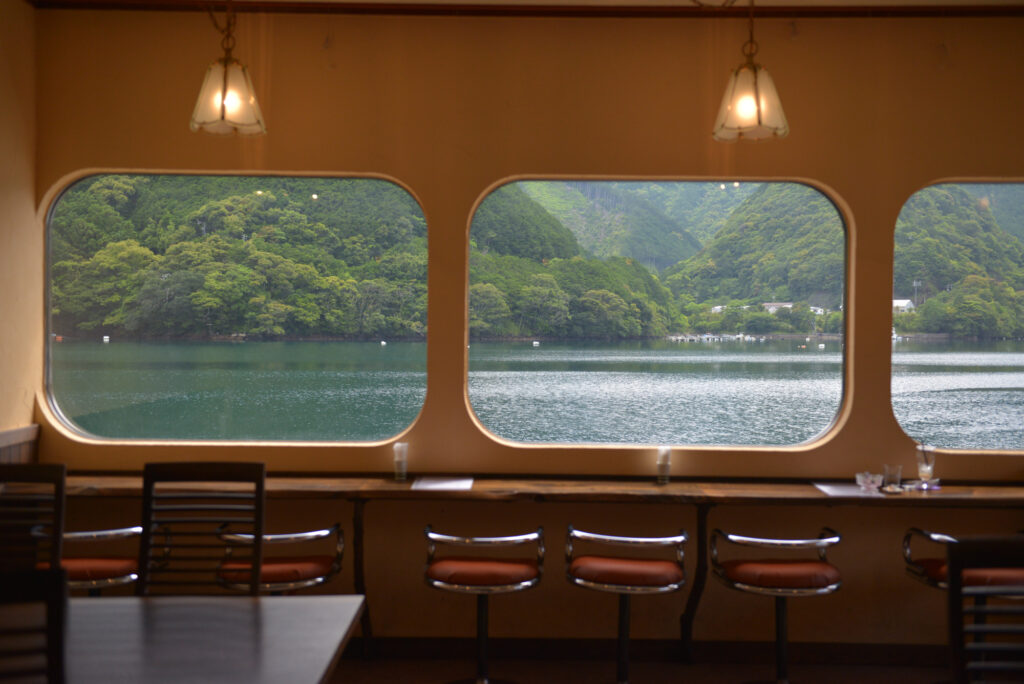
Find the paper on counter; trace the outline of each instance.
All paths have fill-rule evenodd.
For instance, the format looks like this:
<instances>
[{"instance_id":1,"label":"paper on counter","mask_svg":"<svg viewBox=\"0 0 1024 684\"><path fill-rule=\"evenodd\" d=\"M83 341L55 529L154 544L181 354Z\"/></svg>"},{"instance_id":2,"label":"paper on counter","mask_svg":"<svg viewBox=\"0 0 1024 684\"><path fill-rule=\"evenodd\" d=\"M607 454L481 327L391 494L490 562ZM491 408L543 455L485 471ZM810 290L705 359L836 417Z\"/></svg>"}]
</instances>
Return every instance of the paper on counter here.
<instances>
[{"instance_id":1,"label":"paper on counter","mask_svg":"<svg viewBox=\"0 0 1024 684\"><path fill-rule=\"evenodd\" d=\"M470 490L473 485L473 478L456 478L434 477L418 477L412 482L411 489L416 490L445 490L449 491L466 490Z\"/></svg>"},{"instance_id":2,"label":"paper on counter","mask_svg":"<svg viewBox=\"0 0 1024 684\"><path fill-rule=\"evenodd\" d=\"M853 484L814 483L815 487L825 494L829 496L858 497L883 497L884 495L879 490L869 491L863 490L859 485Z\"/></svg>"}]
</instances>

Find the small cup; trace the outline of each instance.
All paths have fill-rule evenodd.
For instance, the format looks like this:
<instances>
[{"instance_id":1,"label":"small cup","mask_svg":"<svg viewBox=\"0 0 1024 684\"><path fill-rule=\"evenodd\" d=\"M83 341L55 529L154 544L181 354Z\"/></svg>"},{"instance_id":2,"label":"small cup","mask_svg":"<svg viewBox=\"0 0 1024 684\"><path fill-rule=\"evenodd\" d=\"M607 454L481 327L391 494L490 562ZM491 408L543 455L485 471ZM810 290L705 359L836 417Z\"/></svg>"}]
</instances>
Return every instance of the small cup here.
<instances>
[{"instance_id":1,"label":"small cup","mask_svg":"<svg viewBox=\"0 0 1024 684\"><path fill-rule=\"evenodd\" d=\"M899 488L901 483L901 476L902 464L883 464L883 489L887 490L891 489Z\"/></svg>"},{"instance_id":2,"label":"small cup","mask_svg":"<svg viewBox=\"0 0 1024 684\"><path fill-rule=\"evenodd\" d=\"M879 473L871 473L870 471L856 472L855 480L858 486L865 492L877 492L882 482L883 475Z\"/></svg>"},{"instance_id":3,"label":"small cup","mask_svg":"<svg viewBox=\"0 0 1024 684\"><path fill-rule=\"evenodd\" d=\"M663 446L658 449L656 465L657 465L657 484L666 484L670 481L671 465L671 447Z\"/></svg>"},{"instance_id":4,"label":"small cup","mask_svg":"<svg viewBox=\"0 0 1024 684\"><path fill-rule=\"evenodd\" d=\"M394 460L394 476L396 481L403 482L407 480L407 461L408 443L404 442L397 442L393 444Z\"/></svg>"}]
</instances>

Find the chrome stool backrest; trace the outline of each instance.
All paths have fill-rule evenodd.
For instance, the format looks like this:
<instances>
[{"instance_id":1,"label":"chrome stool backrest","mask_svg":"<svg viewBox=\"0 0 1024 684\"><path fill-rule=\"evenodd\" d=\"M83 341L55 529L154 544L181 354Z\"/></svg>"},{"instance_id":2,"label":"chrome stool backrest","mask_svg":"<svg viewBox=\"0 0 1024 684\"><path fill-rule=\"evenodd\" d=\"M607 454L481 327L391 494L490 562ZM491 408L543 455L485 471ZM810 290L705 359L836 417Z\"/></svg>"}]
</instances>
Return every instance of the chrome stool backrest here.
<instances>
[{"instance_id":1,"label":"chrome stool backrest","mask_svg":"<svg viewBox=\"0 0 1024 684\"><path fill-rule=\"evenodd\" d=\"M522 534L498 537L480 536L476 537L458 536L436 532L428 524L425 529L427 544L427 557L424 575L427 585L442 590L476 595L477 611L477 684L489 683L488 646L489 597L494 594L523 591L537 585L541 581L545 551L543 529L539 526L535 531ZM437 558L438 545L466 549L485 550L536 544L536 558L528 561L491 557L484 554L474 558ZM454 581L444 579L450 576Z\"/></svg>"},{"instance_id":2,"label":"chrome stool backrest","mask_svg":"<svg viewBox=\"0 0 1024 684\"><path fill-rule=\"evenodd\" d=\"M684 546L688 538L687 533L681 530L677 535L658 537L641 537L610 535L579 530L570 525L567 534L565 553L567 578L571 584L599 591L619 594L617 642L617 683L622 684L628 681L628 649L630 625L630 600L632 595L662 594L677 591L685 584ZM630 555L617 556L575 555L576 542L636 549L673 549L674 562L658 558L640 558Z\"/></svg>"},{"instance_id":3,"label":"chrome stool backrest","mask_svg":"<svg viewBox=\"0 0 1024 684\"><path fill-rule=\"evenodd\" d=\"M714 575L727 586L740 591L775 597L775 642L776 682L788 682L787 627L787 598L831 594L841 587L839 571L827 561L827 550L840 542L840 534L828 527L823 527L817 538L793 539L765 538L726 533L719 529L713 530L710 541L711 564ZM775 559L744 561L720 561L718 543L720 539L736 546L776 550L814 550L818 559L801 568L796 564L800 561ZM758 582L759 574L765 570L776 571L773 576ZM745 581L730 576L730 564L736 569L734 575L743 577ZM747 565L742 573L739 568L742 563ZM786 568L797 568L787 572ZM778 580L774 585L772 579Z\"/></svg>"}]
</instances>

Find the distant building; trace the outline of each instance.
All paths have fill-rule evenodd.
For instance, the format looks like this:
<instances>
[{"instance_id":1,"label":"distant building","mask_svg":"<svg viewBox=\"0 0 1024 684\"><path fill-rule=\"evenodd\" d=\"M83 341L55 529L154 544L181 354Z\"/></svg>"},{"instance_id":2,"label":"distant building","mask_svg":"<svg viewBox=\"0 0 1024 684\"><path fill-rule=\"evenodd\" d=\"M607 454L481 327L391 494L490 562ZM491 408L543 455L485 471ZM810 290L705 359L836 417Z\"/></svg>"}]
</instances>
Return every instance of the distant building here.
<instances>
[{"instance_id":1,"label":"distant building","mask_svg":"<svg viewBox=\"0 0 1024 684\"><path fill-rule=\"evenodd\" d=\"M794 305L792 302L766 302L761 305L768 313L773 314L781 308L785 308L792 309Z\"/></svg>"},{"instance_id":2,"label":"distant building","mask_svg":"<svg viewBox=\"0 0 1024 684\"><path fill-rule=\"evenodd\" d=\"M827 309L821 307L811 306L809 308L812 313L819 316L827 314Z\"/></svg>"},{"instance_id":3,"label":"distant building","mask_svg":"<svg viewBox=\"0 0 1024 684\"><path fill-rule=\"evenodd\" d=\"M711 313L713 314L717 314L721 313L727 308L723 305L716 305L711 308Z\"/></svg>"},{"instance_id":4,"label":"distant building","mask_svg":"<svg viewBox=\"0 0 1024 684\"><path fill-rule=\"evenodd\" d=\"M892 308L894 313L905 313L913 311L915 308L913 301L909 299L892 299Z\"/></svg>"}]
</instances>

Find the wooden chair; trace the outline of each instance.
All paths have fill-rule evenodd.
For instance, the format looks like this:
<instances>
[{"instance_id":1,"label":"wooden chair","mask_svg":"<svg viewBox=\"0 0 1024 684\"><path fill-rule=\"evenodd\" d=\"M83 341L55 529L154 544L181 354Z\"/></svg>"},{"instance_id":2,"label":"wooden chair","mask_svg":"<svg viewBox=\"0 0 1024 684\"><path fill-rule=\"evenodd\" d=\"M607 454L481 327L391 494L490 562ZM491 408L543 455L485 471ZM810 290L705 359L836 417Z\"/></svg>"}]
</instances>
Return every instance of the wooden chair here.
<instances>
[{"instance_id":1,"label":"wooden chair","mask_svg":"<svg viewBox=\"0 0 1024 684\"><path fill-rule=\"evenodd\" d=\"M64 640L67 598L66 574L62 569L52 570L0 570L0 681L38 681L42 678L51 684L62 684L64 680Z\"/></svg>"},{"instance_id":2,"label":"wooden chair","mask_svg":"<svg viewBox=\"0 0 1024 684\"><path fill-rule=\"evenodd\" d=\"M1002 584L1005 579L1017 579L1024 568L1024 536L966 538L947 544L948 578L948 622L952 672L955 683L974 681L986 675L994 675L1000 679L1024 680L1024 604L1018 600L1024 598L1024 584ZM982 573L991 583L977 583L978 573ZM988 599L1017 599L990 603ZM974 618L969 624L965 624L966 618Z\"/></svg>"},{"instance_id":3,"label":"wooden chair","mask_svg":"<svg viewBox=\"0 0 1024 684\"><path fill-rule=\"evenodd\" d=\"M265 465L261 463L182 462L145 464L143 476L142 531L139 549L137 595L149 595L154 589L206 593L223 585L219 572L230 549L234 561L246 563L250 569L245 589L251 596L259 593L264 534L265 480ZM237 533L250 535L251 544L227 543L221 536L228 527Z\"/></svg>"},{"instance_id":4,"label":"wooden chair","mask_svg":"<svg viewBox=\"0 0 1024 684\"><path fill-rule=\"evenodd\" d=\"M0 469L0 570L33 570L48 566L61 560L63 541L66 467L62 464L1 464Z\"/></svg>"},{"instance_id":5,"label":"wooden chair","mask_svg":"<svg viewBox=\"0 0 1024 684\"><path fill-rule=\"evenodd\" d=\"M628 681L628 654L630 623L630 604L632 595L659 594L678 591L685 584L684 559L684 545L688 537L683 530L676 536L658 537L633 537L606 535L576 529L569 525L566 546L567 579L571 584L594 590L619 594L617 646L617 683L624 684ZM594 543L607 546L629 547L647 550L659 547L675 549L673 560L648 557L641 558L618 555L573 555L576 542Z\"/></svg>"},{"instance_id":6,"label":"wooden chair","mask_svg":"<svg viewBox=\"0 0 1024 684\"><path fill-rule=\"evenodd\" d=\"M101 588L134 582L137 558L108 556L68 556L64 554L66 542L93 541L135 536L141 532L141 527L73 532L64 531L65 517L65 491L66 469L63 464L0 464L0 483L6 485L0 491L0 567L47 570L56 559L67 573L69 589L84 589L95 595Z\"/></svg>"},{"instance_id":7,"label":"wooden chair","mask_svg":"<svg viewBox=\"0 0 1024 684\"><path fill-rule=\"evenodd\" d=\"M331 527L312 531L293 533L263 534L264 546L291 544L303 544L331 538L333 548L331 554L268 556L263 558L260 574L260 591L279 594L313 586L326 582L340 571L344 552L344 537L339 523L335 522ZM219 537L229 544L228 556L220 566L219 577L223 585L234 590L247 591L251 567L245 560L235 560L230 554L234 545L252 546L252 534L230 532L230 528L224 528Z\"/></svg>"},{"instance_id":8,"label":"wooden chair","mask_svg":"<svg viewBox=\"0 0 1024 684\"><path fill-rule=\"evenodd\" d=\"M787 627L787 598L831 594L841 587L840 571L826 559L826 550L840 541L840 534L825 526L816 539L786 539L760 538L726 533L719 529L713 530L710 542L710 551L713 574L727 586L743 592L775 597L776 682L788 682ZM720 538L735 546L782 550L816 550L817 560L768 558L719 560L717 543Z\"/></svg>"},{"instance_id":9,"label":"wooden chair","mask_svg":"<svg viewBox=\"0 0 1024 684\"><path fill-rule=\"evenodd\" d=\"M537 586L542 576L544 552L543 528L524 534L501 537L462 537L434 532L429 524L425 530L428 548L425 575L427 584L437 589L459 593L476 594L477 601L477 684L489 684L487 647L488 621L488 599L490 595L522 591ZM532 558L507 558L490 555L457 555L441 557L436 556L438 544L468 550L489 549L536 544L536 556Z\"/></svg>"}]
</instances>

